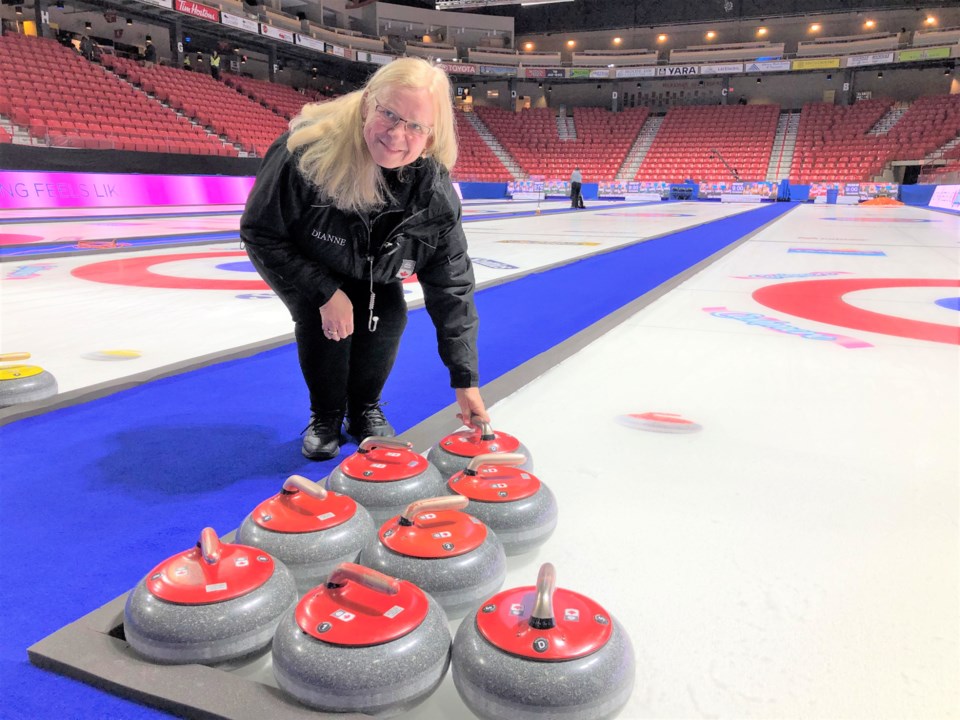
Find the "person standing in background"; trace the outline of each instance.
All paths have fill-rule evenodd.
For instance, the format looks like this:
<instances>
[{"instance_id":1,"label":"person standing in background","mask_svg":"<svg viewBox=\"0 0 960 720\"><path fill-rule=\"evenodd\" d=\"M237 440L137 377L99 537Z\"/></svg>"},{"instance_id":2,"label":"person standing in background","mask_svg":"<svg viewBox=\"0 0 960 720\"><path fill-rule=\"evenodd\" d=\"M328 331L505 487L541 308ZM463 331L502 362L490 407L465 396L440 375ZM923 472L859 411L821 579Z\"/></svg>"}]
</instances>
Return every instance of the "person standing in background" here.
<instances>
[{"instance_id":1,"label":"person standing in background","mask_svg":"<svg viewBox=\"0 0 960 720\"><path fill-rule=\"evenodd\" d=\"M214 49L211 56L210 63L211 76L216 80L220 80L220 56L218 50Z\"/></svg>"},{"instance_id":2,"label":"person standing in background","mask_svg":"<svg viewBox=\"0 0 960 720\"><path fill-rule=\"evenodd\" d=\"M571 207L574 209L581 209L585 208L582 197L582 175L579 167L575 167L571 175L570 181L571 185Z\"/></svg>"}]
</instances>

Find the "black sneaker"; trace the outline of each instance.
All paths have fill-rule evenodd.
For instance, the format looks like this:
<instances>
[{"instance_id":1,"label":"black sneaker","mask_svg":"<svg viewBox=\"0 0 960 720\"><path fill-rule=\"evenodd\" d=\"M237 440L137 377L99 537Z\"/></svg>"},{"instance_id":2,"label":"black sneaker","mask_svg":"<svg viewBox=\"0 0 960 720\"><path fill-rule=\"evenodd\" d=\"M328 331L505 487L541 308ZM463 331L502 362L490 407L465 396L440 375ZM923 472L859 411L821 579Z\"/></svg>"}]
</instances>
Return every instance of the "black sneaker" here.
<instances>
[{"instance_id":1,"label":"black sneaker","mask_svg":"<svg viewBox=\"0 0 960 720\"><path fill-rule=\"evenodd\" d=\"M357 409L351 410L348 416L346 426L348 434L352 436L359 442L368 437L374 436L379 437L391 437L396 435L395 430L385 417L378 402L362 405Z\"/></svg>"},{"instance_id":2,"label":"black sneaker","mask_svg":"<svg viewBox=\"0 0 960 720\"><path fill-rule=\"evenodd\" d=\"M341 441L341 427L343 420L343 411L326 411L318 413L311 414L310 422L305 430L305 434L302 445L302 452L305 457L312 460L325 460L330 459L338 455Z\"/></svg>"}]
</instances>

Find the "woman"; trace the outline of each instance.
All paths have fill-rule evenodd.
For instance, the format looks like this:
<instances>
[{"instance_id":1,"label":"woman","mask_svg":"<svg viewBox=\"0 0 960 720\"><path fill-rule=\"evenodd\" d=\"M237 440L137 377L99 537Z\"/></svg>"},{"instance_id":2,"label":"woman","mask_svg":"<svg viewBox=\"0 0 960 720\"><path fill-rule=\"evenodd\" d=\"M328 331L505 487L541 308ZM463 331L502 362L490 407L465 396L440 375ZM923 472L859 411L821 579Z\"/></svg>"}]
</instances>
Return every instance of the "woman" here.
<instances>
[{"instance_id":1,"label":"woman","mask_svg":"<svg viewBox=\"0 0 960 720\"><path fill-rule=\"evenodd\" d=\"M303 443L303 454L310 459L328 459L338 455L344 416L348 433L358 440L370 436L389 436L395 433L380 408L381 391L392 368L407 319L401 281L415 272L423 289L425 306L436 328L440 356L448 369L463 423L473 424L473 417L490 422L478 389L477 314L473 300L474 278L461 223L461 206L448 175L457 153L450 84L445 72L424 60L403 57L379 69L362 89L325 103L307 105L266 153L241 221L241 236L252 263L289 309L294 321L300 366L310 394L311 418Z\"/></svg>"}]
</instances>

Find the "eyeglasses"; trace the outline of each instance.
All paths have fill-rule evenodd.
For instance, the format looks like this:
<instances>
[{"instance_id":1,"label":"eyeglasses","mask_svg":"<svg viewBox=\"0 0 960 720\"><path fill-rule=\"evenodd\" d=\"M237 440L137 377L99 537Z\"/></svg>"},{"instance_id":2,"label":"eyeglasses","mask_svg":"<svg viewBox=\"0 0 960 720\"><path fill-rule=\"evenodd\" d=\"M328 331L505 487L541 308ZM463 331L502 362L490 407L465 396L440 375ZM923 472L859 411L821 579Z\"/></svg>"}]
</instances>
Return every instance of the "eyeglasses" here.
<instances>
[{"instance_id":1,"label":"eyeglasses","mask_svg":"<svg viewBox=\"0 0 960 720\"><path fill-rule=\"evenodd\" d=\"M424 138L429 136L434 131L432 127L417 122L405 120L391 110L377 104L375 109L382 122L391 129L395 127L399 124L403 124L407 134L418 137Z\"/></svg>"}]
</instances>

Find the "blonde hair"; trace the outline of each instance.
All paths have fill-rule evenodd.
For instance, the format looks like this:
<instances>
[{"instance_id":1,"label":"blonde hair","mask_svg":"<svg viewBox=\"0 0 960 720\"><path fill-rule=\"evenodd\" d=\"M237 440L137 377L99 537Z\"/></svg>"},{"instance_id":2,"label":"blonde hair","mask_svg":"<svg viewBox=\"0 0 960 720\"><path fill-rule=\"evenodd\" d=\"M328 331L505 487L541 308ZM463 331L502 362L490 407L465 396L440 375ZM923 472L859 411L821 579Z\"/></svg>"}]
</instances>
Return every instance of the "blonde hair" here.
<instances>
[{"instance_id":1,"label":"blonde hair","mask_svg":"<svg viewBox=\"0 0 960 720\"><path fill-rule=\"evenodd\" d=\"M450 80L442 69L420 58L400 58L382 67L371 77L363 88L331 101L306 105L291 122L287 148L292 153L302 149L298 164L299 170L339 209L352 212L367 211L383 205L388 194L381 169L370 155L363 136L364 117L374 110L376 99L396 87L429 90L434 104L434 124L423 155L450 170L457 160L457 138L452 106Z\"/></svg>"}]
</instances>

